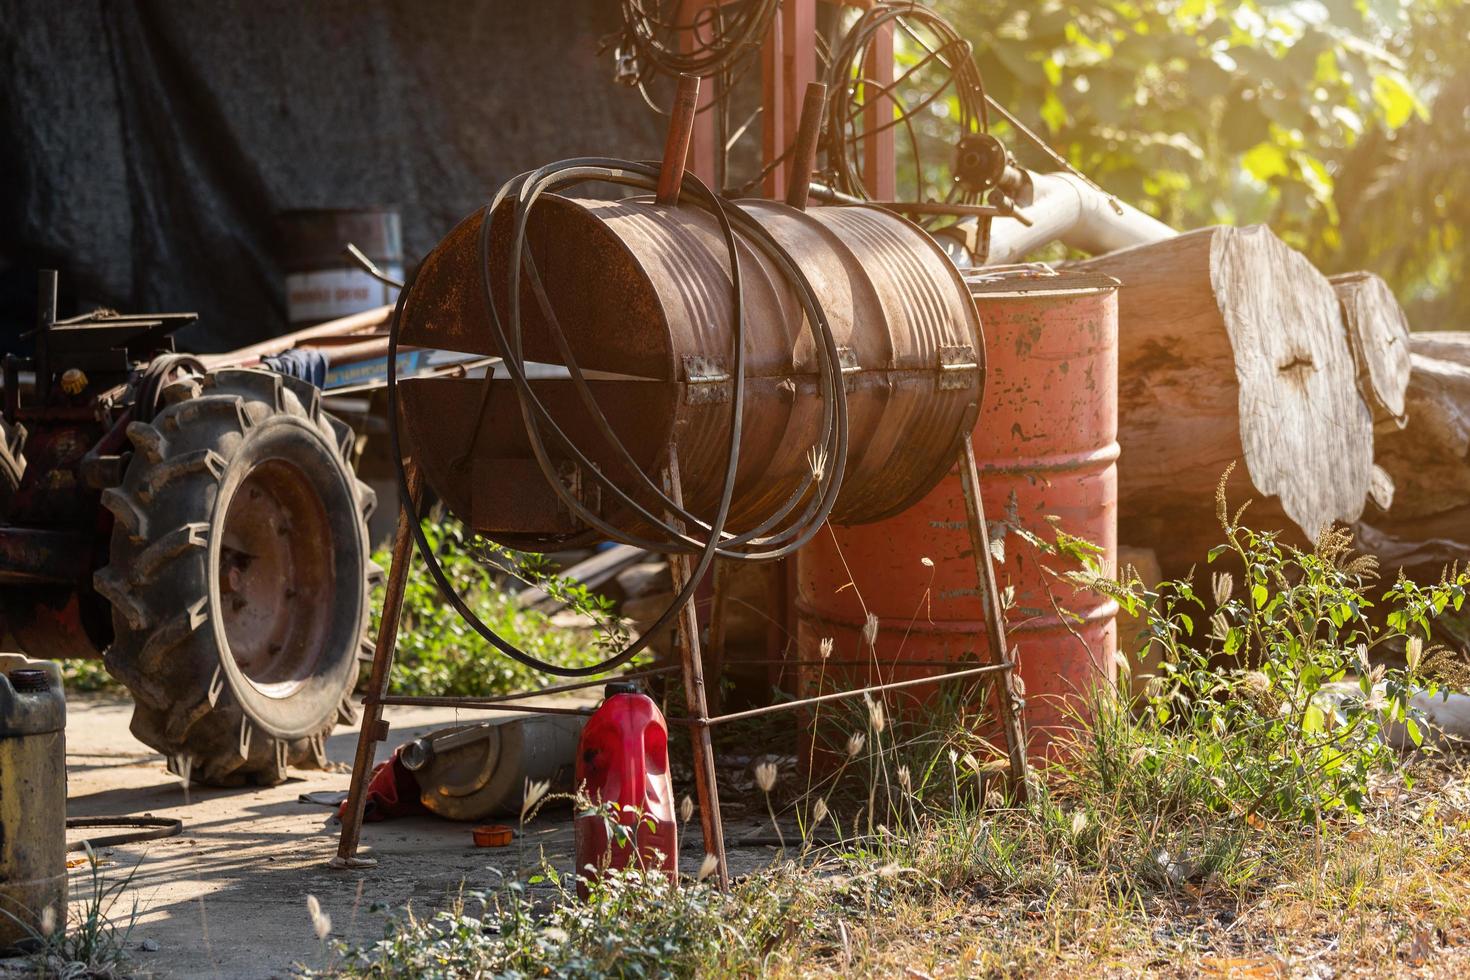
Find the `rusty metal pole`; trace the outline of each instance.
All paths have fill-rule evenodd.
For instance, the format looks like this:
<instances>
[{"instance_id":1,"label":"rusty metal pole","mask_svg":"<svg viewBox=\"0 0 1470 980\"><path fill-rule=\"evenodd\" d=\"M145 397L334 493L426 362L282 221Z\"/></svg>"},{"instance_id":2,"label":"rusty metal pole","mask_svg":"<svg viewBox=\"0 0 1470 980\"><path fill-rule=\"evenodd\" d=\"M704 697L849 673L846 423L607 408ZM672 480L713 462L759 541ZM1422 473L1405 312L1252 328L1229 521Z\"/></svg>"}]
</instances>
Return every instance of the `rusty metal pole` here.
<instances>
[{"instance_id":1,"label":"rusty metal pole","mask_svg":"<svg viewBox=\"0 0 1470 980\"><path fill-rule=\"evenodd\" d=\"M49 395L51 386L50 341L49 334L56 320L58 293L58 271L53 269L42 269L38 277L38 300L36 326L34 368L36 400L40 404L44 404Z\"/></svg>"},{"instance_id":2,"label":"rusty metal pole","mask_svg":"<svg viewBox=\"0 0 1470 980\"><path fill-rule=\"evenodd\" d=\"M697 110L700 81L698 75L680 74L674 104L672 108L655 200L660 204L668 206L677 205Z\"/></svg>"},{"instance_id":3,"label":"rusty metal pole","mask_svg":"<svg viewBox=\"0 0 1470 980\"><path fill-rule=\"evenodd\" d=\"M699 638L698 615L691 601L679 612L677 645L682 663L688 714L695 724L690 725L697 794L706 854L713 854L717 860L716 871L719 888L728 889L729 879L710 727L708 723L709 713ZM665 482L670 499L680 508L684 506L675 444L670 443ZM686 554L671 554L669 560L673 588L676 593L682 590L690 578L690 557Z\"/></svg>"},{"instance_id":4,"label":"rusty metal pole","mask_svg":"<svg viewBox=\"0 0 1470 980\"><path fill-rule=\"evenodd\" d=\"M802 108L799 127L794 145L785 203L799 210L805 210L811 183L811 176L815 169L818 144L823 122L826 100L826 84L812 81L807 87Z\"/></svg>"},{"instance_id":5,"label":"rusty metal pole","mask_svg":"<svg viewBox=\"0 0 1470 980\"><path fill-rule=\"evenodd\" d=\"M403 596L413 551L410 522L417 520L423 480L418 468L410 458L405 463L409 499L401 501L383 607L367 692L363 702L363 711L346 810L343 820L337 856L328 863L330 867L342 869L375 866L376 859L356 857L365 809L367 787L374 766L377 743L386 740L388 728L382 720L383 699L386 695L396 643Z\"/></svg>"},{"instance_id":6,"label":"rusty metal pole","mask_svg":"<svg viewBox=\"0 0 1470 980\"><path fill-rule=\"evenodd\" d=\"M1001 672L995 699L1006 740L1014 792L1018 801L1025 802L1027 795L1027 766L1023 714L1024 702L1017 684L1016 666L1012 661L1005 627L1004 612L996 579L993 559L981 495L978 470L971 434L966 433L958 460L962 481L968 526L985 616L988 643L994 663L1010 665Z\"/></svg>"}]
</instances>

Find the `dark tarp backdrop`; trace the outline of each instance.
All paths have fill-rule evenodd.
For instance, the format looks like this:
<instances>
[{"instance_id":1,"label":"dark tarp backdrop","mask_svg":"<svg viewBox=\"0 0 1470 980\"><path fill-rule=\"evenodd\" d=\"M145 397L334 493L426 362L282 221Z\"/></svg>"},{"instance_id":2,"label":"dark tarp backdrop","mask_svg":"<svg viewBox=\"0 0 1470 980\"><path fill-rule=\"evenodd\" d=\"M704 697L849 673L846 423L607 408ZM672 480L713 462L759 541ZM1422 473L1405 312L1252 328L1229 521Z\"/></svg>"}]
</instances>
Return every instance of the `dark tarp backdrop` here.
<instances>
[{"instance_id":1,"label":"dark tarp backdrop","mask_svg":"<svg viewBox=\"0 0 1470 980\"><path fill-rule=\"evenodd\" d=\"M661 120L633 90L612 83L611 54L598 56L599 39L617 26L617 6L605 0L507 0L408 2L244 0L0 0L0 127L7 143L0 165L0 311L5 350L34 316L36 269L61 269L63 316L102 304L129 312L197 310L201 321L179 334L181 347L204 351L230 349L286 330L284 279L276 258L275 216L280 210L391 205L401 209L405 258L410 265L511 175L556 159L588 153L654 159L661 145Z\"/></svg>"}]
</instances>

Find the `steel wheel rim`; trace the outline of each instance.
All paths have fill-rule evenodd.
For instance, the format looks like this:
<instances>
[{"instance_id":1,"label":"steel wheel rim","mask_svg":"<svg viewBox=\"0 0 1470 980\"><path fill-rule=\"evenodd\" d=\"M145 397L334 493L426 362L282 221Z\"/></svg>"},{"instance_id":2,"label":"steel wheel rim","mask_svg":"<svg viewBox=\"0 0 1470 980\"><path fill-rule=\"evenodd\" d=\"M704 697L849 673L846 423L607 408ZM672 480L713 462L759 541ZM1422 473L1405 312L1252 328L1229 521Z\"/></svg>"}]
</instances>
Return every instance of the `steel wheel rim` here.
<instances>
[{"instance_id":1,"label":"steel wheel rim","mask_svg":"<svg viewBox=\"0 0 1470 980\"><path fill-rule=\"evenodd\" d=\"M323 545L332 539L332 522L315 482L295 464L279 457L266 459L253 466L228 500L216 573L224 638L241 677L263 696L287 699L314 675L330 637L332 621L323 605L337 594L337 570L333 549Z\"/></svg>"}]
</instances>

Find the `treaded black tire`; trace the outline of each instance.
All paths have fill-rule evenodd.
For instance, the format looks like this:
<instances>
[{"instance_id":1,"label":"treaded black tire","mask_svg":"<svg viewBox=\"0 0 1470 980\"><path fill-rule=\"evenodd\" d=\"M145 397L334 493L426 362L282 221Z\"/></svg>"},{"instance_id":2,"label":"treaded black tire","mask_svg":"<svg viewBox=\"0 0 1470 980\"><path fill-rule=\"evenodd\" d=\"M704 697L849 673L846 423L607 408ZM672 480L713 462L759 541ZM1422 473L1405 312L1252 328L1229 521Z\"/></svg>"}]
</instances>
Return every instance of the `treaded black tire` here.
<instances>
[{"instance_id":1,"label":"treaded black tire","mask_svg":"<svg viewBox=\"0 0 1470 980\"><path fill-rule=\"evenodd\" d=\"M162 393L163 406L151 423L132 423L127 431L136 451L120 486L103 491L102 501L115 517L109 564L94 575L95 589L112 603L115 639L105 655L106 666L134 694L133 734L167 756L170 769L184 778L211 785L272 784L285 779L287 766L324 767L324 740L336 723L356 721L350 697L358 673L358 651L369 614L368 590L379 572L370 560L365 520L376 500L372 490L356 480L349 463L352 430L320 408L320 392L308 383L262 370L224 370L170 384Z\"/></svg>"},{"instance_id":2,"label":"treaded black tire","mask_svg":"<svg viewBox=\"0 0 1470 980\"><path fill-rule=\"evenodd\" d=\"M19 488L25 469L25 460L23 454L26 431L22 426L9 424L0 418L0 521L9 517L14 495Z\"/></svg>"}]
</instances>

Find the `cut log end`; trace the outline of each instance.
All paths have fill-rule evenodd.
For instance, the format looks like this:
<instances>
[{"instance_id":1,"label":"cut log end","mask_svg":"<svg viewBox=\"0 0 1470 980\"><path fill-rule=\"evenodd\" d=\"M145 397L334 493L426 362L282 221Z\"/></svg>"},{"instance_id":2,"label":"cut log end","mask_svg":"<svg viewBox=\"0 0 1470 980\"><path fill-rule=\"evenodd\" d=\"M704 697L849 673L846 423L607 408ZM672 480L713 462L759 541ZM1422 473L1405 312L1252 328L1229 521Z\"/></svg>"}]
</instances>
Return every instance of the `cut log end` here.
<instances>
[{"instance_id":1,"label":"cut log end","mask_svg":"<svg viewBox=\"0 0 1470 980\"><path fill-rule=\"evenodd\" d=\"M1410 374L1409 326L1406 315L1386 282L1376 275L1368 272L1352 272L1331 277L1330 281L1339 299L1357 371L1360 391L1372 410L1376 425L1402 428L1406 420L1406 396Z\"/></svg>"},{"instance_id":2,"label":"cut log end","mask_svg":"<svg viewBox=\"0 0 1470 980\"><path fill-rule=\"evenodd\" d=\"M1253 485L1262 493L1279 497L1284 512L1312 539L1326 524L1355 521L1361 514L1372 474L1373 415L1356 388L1356 373L1335 289L1303 255L1285 244L1265 226L1224 229L1216 235L1211 256L1211 283L1233 347L1239 394L1240 432L1243 454Z\"/></svg>"},{"instance_id":3,"label":"cut log end","mask_svg":"<svg viewBox=\"0 0 1470 980\"><path fill-rule=\"evenodd\" d=\"M1358 529L1361 547L1377 556L1390 572L1402 567L1415 578L1434 577L1443 566L1470 560L1470 333L1434 332L1411 335L1411 374L1406 397L1407 424L1404 429L1378 436L1378 462L1395 484L1395 492L1386 512L1368 515Z\"/></svg>"},{"instance_id":4,"label":"cut log end","mask_svg":"<svg viewBox=\"0 0 1470 980\"><path fill-rule=\"evenodd\" d=\"M1356 371L1336 290L1307 260L1264 227L1245 228L1207 228L1081 262L1078 266L1120 279L1120 525L1137 529L1135 539L1160 548L1160 561L1171 569L1201 556L1183 553L1184 546L1219 538L1213 491L1227 465L1237 462L1230 498L1266 497L1250 509L1253 517L1270 512L1280 528L1295 524L1310 542L1327 523L1356 521L1367 499L1373 463L1373 417L1358 389Z\"/></svg>"}]
</instances>

